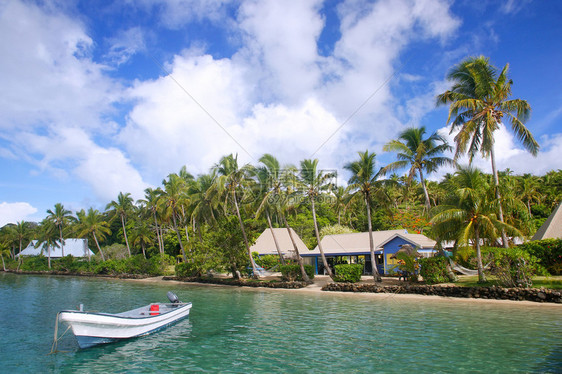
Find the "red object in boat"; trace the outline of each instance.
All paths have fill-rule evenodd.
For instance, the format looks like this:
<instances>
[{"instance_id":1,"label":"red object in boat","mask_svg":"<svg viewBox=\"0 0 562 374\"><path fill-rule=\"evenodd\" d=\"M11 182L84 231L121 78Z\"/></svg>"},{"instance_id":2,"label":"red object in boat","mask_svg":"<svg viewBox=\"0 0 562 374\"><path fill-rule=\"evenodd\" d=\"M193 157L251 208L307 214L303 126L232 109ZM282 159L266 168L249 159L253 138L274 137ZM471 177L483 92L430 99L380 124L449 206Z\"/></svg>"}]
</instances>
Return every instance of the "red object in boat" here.
<instances>
[{"instance_id":1,"label":"red object in boat","mask_svg":"<svg viewBox=\"0 0 562 374\"><path fill-rule=\"evenodd\" d=\"M158 315L159 313L159 305L157 304L153 304L151 305L150 306L150 315Z\"/></svg>"}]
</instances>

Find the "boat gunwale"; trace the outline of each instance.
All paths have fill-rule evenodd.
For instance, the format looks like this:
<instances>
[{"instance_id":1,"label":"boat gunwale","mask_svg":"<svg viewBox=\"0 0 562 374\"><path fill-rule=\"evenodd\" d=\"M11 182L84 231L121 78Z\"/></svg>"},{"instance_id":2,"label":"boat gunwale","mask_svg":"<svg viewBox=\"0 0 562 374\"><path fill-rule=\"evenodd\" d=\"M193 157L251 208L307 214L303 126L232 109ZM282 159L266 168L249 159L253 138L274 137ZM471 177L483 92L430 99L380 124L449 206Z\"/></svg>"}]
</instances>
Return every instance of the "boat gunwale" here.
<instances>
[{"instance_id":1,"label":"boat gunwale","mask_svg":"<svg viewBox=\"0 0 562 374\"><path fill-rule=\"evenodd\" d=\"M165 303L152 303L142 307L136 308L137 309L141 309L146 307L150 307L150 305L155 304L178 305L178 307L167 311L152 315L139 315L138 317L132 316L126 316L118 314L107 313L101 312L94 312L74 310L63 310L59 312L59 315L66 313L83 315L87 315L109 317L121 319L134 320L140 320L154 318L158 318L173 312L184 309L188 306L192 306L192 302L186 302L184 303L177 303L173 304ZM122 313L129 312L127 311Z\"/></svg>"}]
</instances>

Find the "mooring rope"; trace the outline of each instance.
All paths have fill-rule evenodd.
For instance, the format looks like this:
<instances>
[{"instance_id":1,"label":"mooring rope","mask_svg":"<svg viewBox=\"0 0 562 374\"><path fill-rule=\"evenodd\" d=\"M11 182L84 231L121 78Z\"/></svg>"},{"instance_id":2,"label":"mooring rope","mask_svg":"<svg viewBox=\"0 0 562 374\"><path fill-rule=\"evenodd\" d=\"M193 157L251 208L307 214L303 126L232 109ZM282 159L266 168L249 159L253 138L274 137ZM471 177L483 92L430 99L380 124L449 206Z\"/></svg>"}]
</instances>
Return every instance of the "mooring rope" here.
<instances>
[{"instance_id":1,"label":"mooring rope","mask_svg":"<svg viewBox=\"0 0 562 374\"><path fill-rule=\"evenodd\" d=\"M59 337L58 336L58 326L59 316L60 312L56 314L56 319L54 331L54 340L51 348L51 352L49 354L60 352L57 350L58 346L58 342L68 331L71 327L72 326L68 326L68 327L63 334Z\"/></svg>"}]
</instances>

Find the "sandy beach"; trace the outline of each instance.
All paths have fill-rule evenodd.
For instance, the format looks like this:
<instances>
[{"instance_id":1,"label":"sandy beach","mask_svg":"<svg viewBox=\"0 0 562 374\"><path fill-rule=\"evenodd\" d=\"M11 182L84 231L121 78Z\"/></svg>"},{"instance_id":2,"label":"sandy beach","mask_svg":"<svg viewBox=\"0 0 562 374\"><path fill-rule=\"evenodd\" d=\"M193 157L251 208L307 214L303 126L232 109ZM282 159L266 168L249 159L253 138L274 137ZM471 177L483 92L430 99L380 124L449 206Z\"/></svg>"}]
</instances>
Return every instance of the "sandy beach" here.
<instances>
[{"instance_id":1,"label":"sandy beach","mask_svg":"<svg viewBox=\"0 0 562 374\"><path fill-rule=\"evenodd\" d=\"M550 303L541 303L529 301L521 301L490 299L470 298L448 297L428 295L384 293L355 292L322 291L322 287L332 282L329 276L325 275L318 275L314 277L313 284L303 288L293 289L278 288L256 287L242 287L249 292L255 291L300 293L311 293L309 294L332 296L337 295L343 297L370 299L390 299L420 301L428 301L450 303L466 303L489 304L503 304L513 307L531 307L550 308L557 309L562 311L562 304ZM204 283L186 282L171 280L164 280L162 276L139 279L128 279L126 281L146 283L173 284L192 284L200 286L213 287L237 287L234 286ZM402 283L395 278L383 277L382 285L394 285ZM363 276L360 284L373 284L373 279L369 276ZM261 278L263 280L270 280L279 279L279 276L275 275Z\"/></svg>"}]
</instances>

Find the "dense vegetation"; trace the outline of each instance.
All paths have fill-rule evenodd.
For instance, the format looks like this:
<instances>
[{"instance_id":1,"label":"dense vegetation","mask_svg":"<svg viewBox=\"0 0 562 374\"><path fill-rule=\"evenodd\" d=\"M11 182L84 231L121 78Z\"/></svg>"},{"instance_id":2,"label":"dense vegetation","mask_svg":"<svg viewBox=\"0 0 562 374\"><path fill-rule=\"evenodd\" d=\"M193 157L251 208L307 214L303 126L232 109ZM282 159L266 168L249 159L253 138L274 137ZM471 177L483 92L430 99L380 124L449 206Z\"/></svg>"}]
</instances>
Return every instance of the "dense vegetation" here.
<instances>
[{"instance_id":1,"label":"dense vegetation","mask_svg":"<svg viewBox=\"0 0 562 374\"><path fill-rule=\"evenodd\" d=\"M337 186L334 170L326 171L318 168L318 160L302 160L299 166L283 165L272 155L264 154L256 165L240 165L236 155L226 155L206 174L193 176L184 168L167 176L160 187L146 189L144 198L135 202L129 193L122 192L101 211L93 208L72 213L58 202L41 223L20 222L0 228L0 252L4 267L25 270L55 270L104 274L131 273L162 274L172 264L181 263L176 270L184 276L200 276L212 271L231 273L234 277L256 272L257 263L265 267L296 265L303 280L310 278L303 263L283 258L255 259L250 250L251 244L265 228L293 228L309 248L315 248L322 234L337 232L381 230L402 228L431 237L440 244L445 241L454 243L453 251L457 260L478 268L484 281L481 244L488 247L514 246L507 238L532 236L562 199L562 170L552 171L542 176L514 175L510 170L496 171L493 150L493 134L502 115L509 120L512 129L530 152L536 154L538 145L524 125L530 106L523 100L509 100L511 81L506 78L507 65L500 73L483 58L468 59L452 69L449 75L454 87L437 98L440 104L449 104L453 127L461 130L455 139L455 159L449 159L442 154L452 148L436 133L427 135L424 127L407 129L383 148L397 154L397 161L383 167L376 166L376 155L368 151L359 152L358 159L345 165L344 169L351 174L347 187ZM16 260L16 255L34 238L41 249L56 244L63 238L87 238L95 256L85 260L66 258L52 262L48 250L35 259ZM443 165L456 165L456 157L467 152L471 159L478 152L492 161L493 173L489 175L468 166L459 166L455 173L446 175L439 181L427 181L427 176ZM560 244L547 247L528 244L521 248L537 258L538 264L551 273L560 273ZM390 173L401 169L410 171L404 176ZM486 114L491 107L494 114Z\"/></svg>"}]
</instances>

